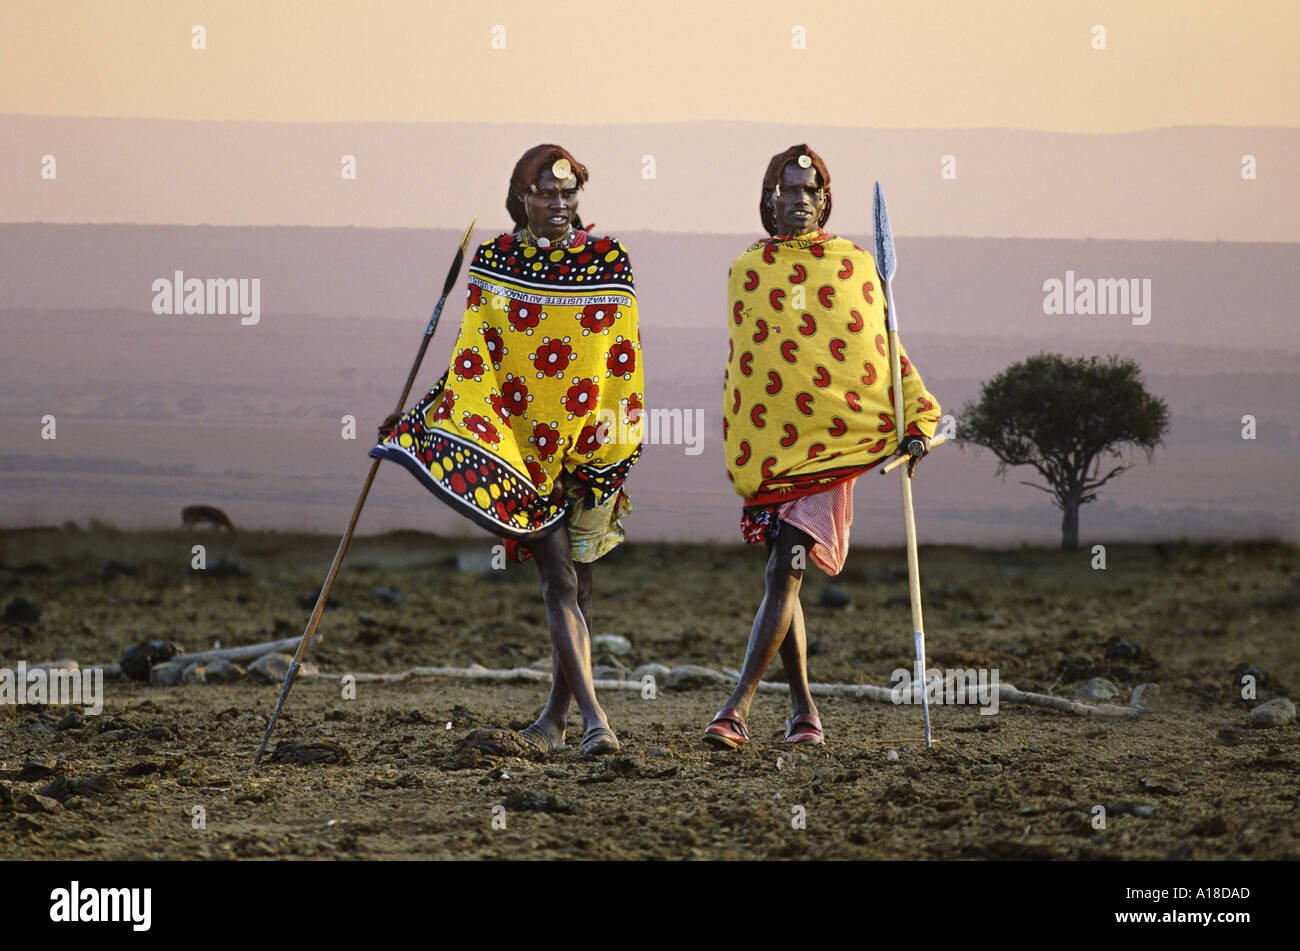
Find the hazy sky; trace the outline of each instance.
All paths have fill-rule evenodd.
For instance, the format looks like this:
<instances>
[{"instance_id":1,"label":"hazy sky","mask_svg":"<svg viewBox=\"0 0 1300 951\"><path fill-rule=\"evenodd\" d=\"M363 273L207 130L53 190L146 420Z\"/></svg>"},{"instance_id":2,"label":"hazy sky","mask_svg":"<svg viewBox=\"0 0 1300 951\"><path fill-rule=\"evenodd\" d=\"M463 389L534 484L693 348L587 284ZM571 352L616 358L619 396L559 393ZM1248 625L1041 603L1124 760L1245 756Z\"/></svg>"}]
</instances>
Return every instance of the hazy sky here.
<instances>
[{"instance_id":1,"label":"hazy sky","mask_svg":"<svg viewBox=\"0 0 1300 951\"><path fill-rule=\"evenodd\" d=\"M323 121L643 123L660 121L729 120L888 127L1033 129L1093 133L1188 125L1296 126L1300 19L1293 0L1260 0L1246 4L1156 0L1024 0L802 3L746 0L565 5L503 0L475 3L402 0L234 2L174 0L5 0L0 10L0 113L292 122ZM206 50L191 48L194 25L206 28ZM1105 50L1092 49L1095 26L1105 27ZM805 29L806 49L792 49L796 26ZM491 48L496 26L504 27L505 49Z\"/></svg>"}]
</instances>

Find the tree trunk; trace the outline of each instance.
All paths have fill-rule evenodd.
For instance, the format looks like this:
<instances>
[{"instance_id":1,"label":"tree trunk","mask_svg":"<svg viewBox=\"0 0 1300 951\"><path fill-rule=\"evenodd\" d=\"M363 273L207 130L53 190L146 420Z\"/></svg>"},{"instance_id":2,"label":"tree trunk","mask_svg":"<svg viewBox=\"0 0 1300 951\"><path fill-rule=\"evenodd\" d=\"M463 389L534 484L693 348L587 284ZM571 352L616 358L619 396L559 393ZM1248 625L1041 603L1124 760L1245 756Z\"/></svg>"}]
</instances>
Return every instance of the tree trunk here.
<instances>
[{"instance_id":1,"label":"tree trunk","mask_svg":"<svg viewBox=\"0 0 1300 951\"><path fill-rule=\"evenodd\" d=\"M1062 539L1061 550L1077 550L1079 546L1078 517L1081 493L1077 490L1072 490L1066 493L1063 504Z\"/></svg>"}]
</instances>

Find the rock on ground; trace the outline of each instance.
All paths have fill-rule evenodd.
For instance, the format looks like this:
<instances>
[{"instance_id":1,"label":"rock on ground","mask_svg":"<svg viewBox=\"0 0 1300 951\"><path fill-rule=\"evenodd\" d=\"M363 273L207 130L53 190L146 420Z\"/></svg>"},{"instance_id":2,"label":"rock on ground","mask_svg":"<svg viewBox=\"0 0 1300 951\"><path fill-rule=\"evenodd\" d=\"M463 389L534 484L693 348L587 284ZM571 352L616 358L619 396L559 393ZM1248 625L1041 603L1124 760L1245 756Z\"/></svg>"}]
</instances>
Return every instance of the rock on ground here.
<instances>
[{"instance_id":1,"label":"rock on ground","mask_svg":"<svg viewBox=\"0 0 1300 951\"><path fill-rule=\"evenodd\" d=\"M601 634L593 637L591 643L593 653L607 653L620 656L631 652L633 646L630 640L622 635L612 634Z\"/></svg>"},{"instance_id":2,"label":"rock on ground","mask_svg":"<svg viewBox=\"0 0 1300 951\"><path fill-rule=\"evenodd\" d=\"M727 679L721 672L698 665L680 665L671 669L665 679L665 686L670 689L689 689L693 687L705 686L726 683Z\"/></svg>"},{"instance_id":3,"label":"rock on ground","mask_svg":"<svg viewBox=\"0 0 1300 951\"><path fill-rule=\"evenodd\" d=\"M1255 728L1274 728L1281 727L1295 718L1296 710L1294 703L1286 698L1275 698L1263 703L1251 710L1250 715L1251 726Z\"/></svg>"},{"instance_id":4,"label":"rock on ground","mask_svg":"<svg viewBox=\"0 0 1300 951\"><path fill-rule=\"evenodd\" d=\"M1104 678L1096 677L1086 683L1074 691L1074 696L1078 699L1096 701L1109 701L1117 698L1120 694L1119 688Z\"/></svg>"},{"instance_id":5,"label":"rock on ground","mask_svg":"<svg viewBox=\"0 0 1300 951\"><path fill-rule=\"evenodd\" d=\"M151 667L149 674L149 681L152 686L167 687L174 686L180 683L186 668L180 663L170 661Z\"/></svg>"}]
</instances>

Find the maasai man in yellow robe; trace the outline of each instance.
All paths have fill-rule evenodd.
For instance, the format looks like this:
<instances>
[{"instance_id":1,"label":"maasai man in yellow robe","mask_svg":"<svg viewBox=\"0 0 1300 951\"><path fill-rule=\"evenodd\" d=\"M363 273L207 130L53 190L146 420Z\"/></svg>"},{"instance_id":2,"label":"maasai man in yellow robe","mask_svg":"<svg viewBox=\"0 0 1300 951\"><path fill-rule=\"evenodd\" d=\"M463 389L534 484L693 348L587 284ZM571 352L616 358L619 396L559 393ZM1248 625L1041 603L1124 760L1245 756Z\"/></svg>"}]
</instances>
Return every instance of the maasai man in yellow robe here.
<instances>
[{"instance_id":1,"label":"maasai man in yellow robe","mask_svg":"<svg viewBox=\"0 0 1300 951\"><path fill-rule=\"evenodd\" d=\"M798 593L808 557L831 576L839 573L848 552L854 479L899 451L899 426L895 416L882 284L871 253L822 229L831 212L830 175L820 157L804 144L773 157L764 180L759 212L770 238L754 244L734 262L729 273L727 305L730 340L724 386L723 432L728 475L744 504L741 527L747 543L767 542L766 594L753 624L739 684L703 737L713 745L735 748L748 740L748 709L763 673L779 649L789 680L794 715L786 720L786 741L798 744L820 744L825 738L807 683L805 624ZM900 350L905 411L903 446L911 468L926 451L941 417L939 403L925 388L918 371Z\"/></svg>"},{"instance_id":2,"label":"maasai man in yellow robe","mask_svg":"<svg viewBox=\"0 0 1300 951\"><path fill-rule=\"evenodd\" d=\"M578 193L589 177L586 169L561 147L544 144L527 151L515 167L506 203L516 229L481 244L470 267L466 309L448 372L411 410L388 418L379 430L384 439L370 454L401 463L441 500L503 539L518 561L532 554L539 566L553 648L553 688L545 711L522 735L543 753L563 746L565 717L572 697L583 715L583 753L616 753L620 747L592 687L590 647L592 564L626 537L619 518L631 510L622 483L639 455L644 391L636 299L629 254L616 239L588 233L577 216Z\"/></svg>"}]
</instances>

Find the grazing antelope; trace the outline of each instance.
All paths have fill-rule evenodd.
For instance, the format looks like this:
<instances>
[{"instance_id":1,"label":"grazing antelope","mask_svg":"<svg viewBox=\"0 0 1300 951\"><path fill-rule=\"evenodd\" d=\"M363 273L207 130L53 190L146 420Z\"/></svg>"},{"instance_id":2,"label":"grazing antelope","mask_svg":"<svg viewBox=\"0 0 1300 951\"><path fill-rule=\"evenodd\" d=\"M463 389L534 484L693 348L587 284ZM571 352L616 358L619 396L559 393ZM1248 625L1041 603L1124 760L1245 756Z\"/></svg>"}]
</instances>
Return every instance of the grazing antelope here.
<instances>
[{"instance_id":1,"label":"grazing antelope","mask_svg":"<svg viewBox=\"0 0 1300 951\"><path fill-rule=\"evenodd\" d=\"M214 529L222 527L233 533L235 529L230 520L223 511L215 507L202 505L194 505L182 509L182 516L183 526L190 526L197 527L204 522L212 525Z\"/></svg>"}]
</instances>

